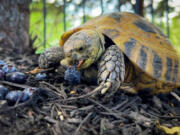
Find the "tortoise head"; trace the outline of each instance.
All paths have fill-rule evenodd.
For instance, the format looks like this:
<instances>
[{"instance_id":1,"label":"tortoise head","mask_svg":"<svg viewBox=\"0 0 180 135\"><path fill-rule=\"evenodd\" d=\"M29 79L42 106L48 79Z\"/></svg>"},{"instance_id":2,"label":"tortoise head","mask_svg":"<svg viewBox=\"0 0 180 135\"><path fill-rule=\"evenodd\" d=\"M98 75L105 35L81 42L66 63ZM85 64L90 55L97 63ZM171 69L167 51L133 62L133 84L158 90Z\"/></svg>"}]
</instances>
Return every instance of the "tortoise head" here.
<instances>
[{"instance_id":1,"label":"tortoise head","mask_svg":"<svg viewBox=\"0 0 180 135\"><path fill-rule=\"evenodd\" d=\"M73 34L65 43L63 47L65 58L61 61L61 65L63 65L67 67L70 67L75 65L77 68L78 69L84 69L88 67L97 61L104 51L104 42L105 44L104 38L102 34L94 30L91 30L87 29L89 30L82 30Z\"/></svg>"}]
</instances>

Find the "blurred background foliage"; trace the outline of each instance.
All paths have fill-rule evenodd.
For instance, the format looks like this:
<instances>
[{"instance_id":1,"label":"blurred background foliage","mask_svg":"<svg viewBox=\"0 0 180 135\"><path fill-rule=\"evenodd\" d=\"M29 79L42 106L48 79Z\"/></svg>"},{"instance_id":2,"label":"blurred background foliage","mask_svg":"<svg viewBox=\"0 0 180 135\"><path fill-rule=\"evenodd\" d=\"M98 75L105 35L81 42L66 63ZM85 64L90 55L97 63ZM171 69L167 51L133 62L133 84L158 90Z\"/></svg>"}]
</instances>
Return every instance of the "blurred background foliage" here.
<instances>
[{"instance_id":1,"label":"blurred background foliage","mask_svg":"<svg viewBox=\"0 0 180 135\"><path fill-rule=\"evenodd\" d=\"M74 28L91 18L102 14L107 13L118 11L123 11L134 12L135 8L136 0L66 0L66 30ZM52 46L57 46L59 42L60 37L64 31L63 14L63 10L64 0L46 0L46 26L47 24L46 31L46 48ZM43 0L33 0L30 6L30 12L31 10L30 19L30 34L33 36L38 36L37 40L35 41L34 45L37 49L37 53L41 53L44 48L43 44L44 39L43 34L44 25L43 18ZM153 21L155 25L159 27L167 35L166 24L167 19L165 16L166 12L165 7L165 0L153 0L153 8L154 16L152 16L152 0L144 0L144 15L149 21ZM169 15L168 13L169 21L169 35L170 39L180 55L180 0L169 0ZM85 16L82 14L85 13Z\"/></svg>"}]
</instances>

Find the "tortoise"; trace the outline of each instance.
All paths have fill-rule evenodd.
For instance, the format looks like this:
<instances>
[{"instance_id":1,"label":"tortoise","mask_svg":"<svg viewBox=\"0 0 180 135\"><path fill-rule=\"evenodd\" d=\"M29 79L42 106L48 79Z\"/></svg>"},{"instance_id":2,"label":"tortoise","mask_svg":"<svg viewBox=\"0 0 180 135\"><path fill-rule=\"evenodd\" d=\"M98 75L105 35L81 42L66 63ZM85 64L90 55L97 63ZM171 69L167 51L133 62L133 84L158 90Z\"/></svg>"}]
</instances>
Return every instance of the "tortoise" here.
<instances>
[{"instance_id":1,"label":"tortoise","mask_svg":"<svg viewBox=\"0 0 180 135\"><path fill-rule=\"evenodd\" d=\"M171 92L170 91L180 86L180 76L179 65L180 61L176 51L167 37L162 33L160 29L137 14L125 12L116 12L107 14L91 19L84 24L78 27L68 31L63 34L60 39L60 47L53 47L49 48L42 53L39 59L39 68L47 68L60 63L60 66L70 67L76 64L77 70L82 71L85 78L91 79L96 78L98 85L96 90L103 94L107 92L114 92L120 89L132 93L137 93L141 91L146 91L151 94Z\"/></svg>"}]
</instances>

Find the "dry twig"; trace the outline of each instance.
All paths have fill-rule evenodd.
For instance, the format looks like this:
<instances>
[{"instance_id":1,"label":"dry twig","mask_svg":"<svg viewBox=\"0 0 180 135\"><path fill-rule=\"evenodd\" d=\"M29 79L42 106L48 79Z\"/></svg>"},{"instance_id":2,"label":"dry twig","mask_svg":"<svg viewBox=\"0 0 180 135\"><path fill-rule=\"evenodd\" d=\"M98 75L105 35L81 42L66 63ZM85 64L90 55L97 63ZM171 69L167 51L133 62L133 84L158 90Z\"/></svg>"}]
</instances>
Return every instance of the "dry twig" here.
<instances>
[{"instance_id":1,"label":"dry twig","mask_svg":"<svg viewBox=\"0 0 180 135\"><path fill-rule=\"evenodd\" d=\"M30 87L31 87L31 86L20 84L15 83L6 81L0 81L1 84L3 84L11 86L20 88L24 89Z\"/></svg>"},{"instance_id":2,"label":"dry twig","mask_svg":"<svg viewBox=\"0 0 180 135\"><path fill-rule=\"evenodd\" d=\"M74 134L72 135L77 135L80 129L85 122L87 122L87 121L92 114L92 112L90 112L83 120L79 125Z\"/></svg>"},{"instance_id":3,"label":"dry twig","mask_svg":"<svg viewBox=\"0 0 180 135\"><path fill-rule=\"evenodd\" d=\"M175 92L171 92L172 97L173 95L180 103L180 98Z\"/></svg>"}]
</instances>

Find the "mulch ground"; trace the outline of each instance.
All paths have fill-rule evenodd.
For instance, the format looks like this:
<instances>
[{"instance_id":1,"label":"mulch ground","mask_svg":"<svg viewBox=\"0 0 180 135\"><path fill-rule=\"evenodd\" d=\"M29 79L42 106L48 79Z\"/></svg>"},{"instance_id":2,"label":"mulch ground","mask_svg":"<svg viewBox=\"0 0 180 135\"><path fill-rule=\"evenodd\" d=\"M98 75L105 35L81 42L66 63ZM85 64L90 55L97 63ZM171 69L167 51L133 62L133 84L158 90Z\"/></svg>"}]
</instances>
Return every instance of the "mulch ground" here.
<instances>
[{"instance_id":1,"label":"mulch ground","mask_svg":"<svg viewBox=\"0 0 180 135\"><path fill-rule=\"evenodd\" d=\"M96 96L98 97L82 97L87 93L93 90L97 86L86 84L82 84L75 86L70 86L66 84L63 79L63 76L52 71L48 73L48 78L42 81L38 81L34 79L34 75L28 75L28 79L26 83L22 85L11 83L4 81L0 81L0 84L3 84L11 90L22 90L26 87L37 87L39 88L28 101L11 106L4 100L0 100L0 134L5 135L164 135L165 133L156 127L156 123L169 127L180 126L180 90L174 90L173 93L155 95L151 96L147 96L143 94L136 95L125 93L120 90L110 97ZM0 59L5 61L14 65L23 72L29 71L36 67L37 67L37 55L23 55L19 56L3 52L0 52Z\"/></svg>"}]
</instances>

